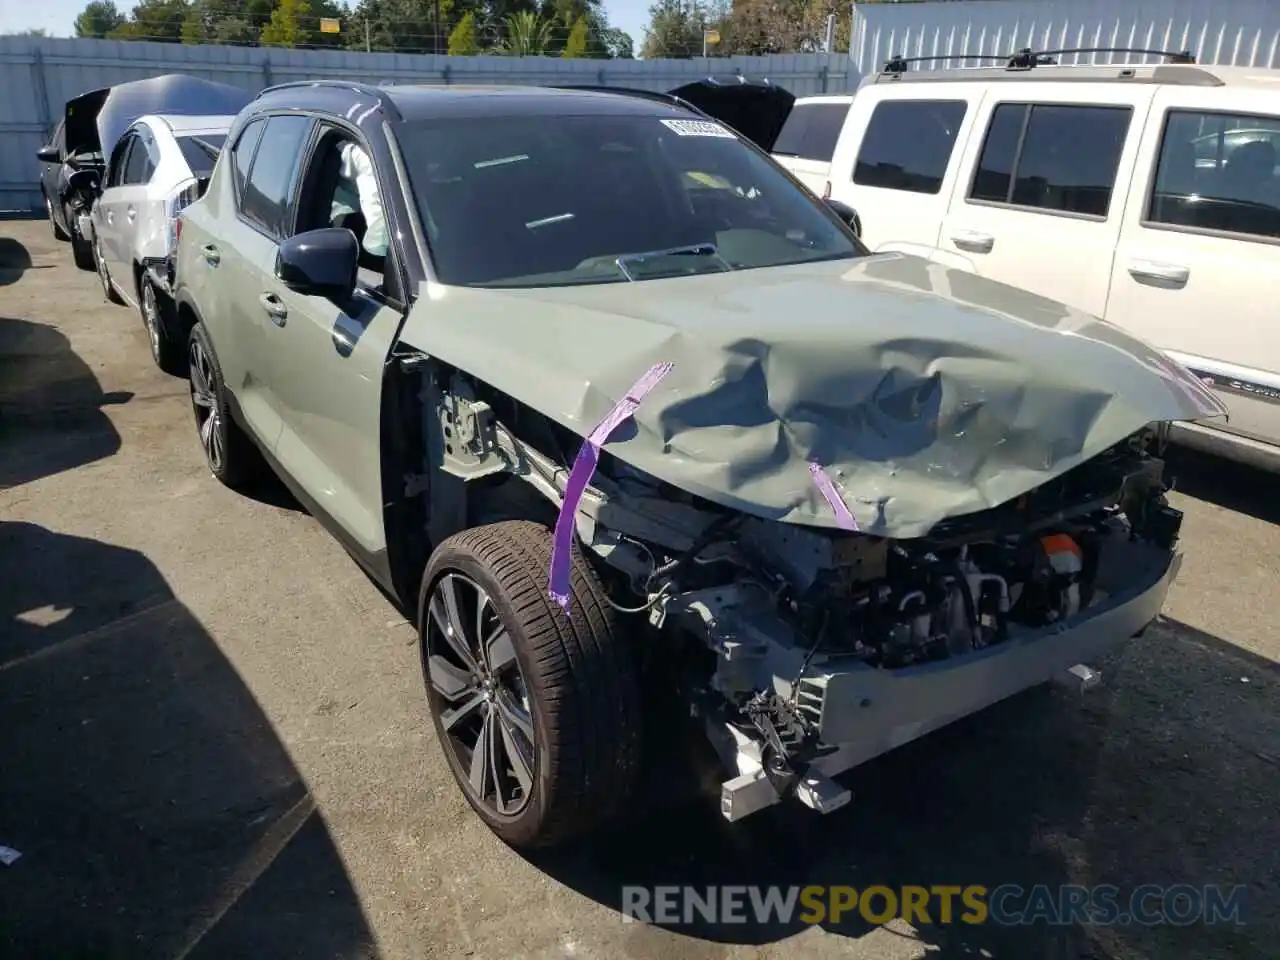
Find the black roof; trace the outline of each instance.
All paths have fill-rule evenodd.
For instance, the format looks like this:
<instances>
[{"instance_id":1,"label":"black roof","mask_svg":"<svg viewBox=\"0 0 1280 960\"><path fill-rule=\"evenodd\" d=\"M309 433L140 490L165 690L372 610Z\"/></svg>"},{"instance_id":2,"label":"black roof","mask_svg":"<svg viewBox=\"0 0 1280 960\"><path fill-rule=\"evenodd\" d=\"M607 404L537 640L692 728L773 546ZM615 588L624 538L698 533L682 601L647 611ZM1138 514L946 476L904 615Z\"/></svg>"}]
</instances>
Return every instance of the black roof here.
<instances>
[{"instance_id":1,"label":"black roof","mask_svg":"<svg viewBox=\"0 0 1280 960\"><path fill-rule=\"evenodd\" d=\"M277 86L266 89L258 98L257 105L266 108L318 109L344 114L360 105L379 108L391 122L450 118L543 115L547 116L588 115L689 116L686 109L660 99L609 91L529 86L481 85L375 85L329 80Z\"/></svg>"}]
</instances>

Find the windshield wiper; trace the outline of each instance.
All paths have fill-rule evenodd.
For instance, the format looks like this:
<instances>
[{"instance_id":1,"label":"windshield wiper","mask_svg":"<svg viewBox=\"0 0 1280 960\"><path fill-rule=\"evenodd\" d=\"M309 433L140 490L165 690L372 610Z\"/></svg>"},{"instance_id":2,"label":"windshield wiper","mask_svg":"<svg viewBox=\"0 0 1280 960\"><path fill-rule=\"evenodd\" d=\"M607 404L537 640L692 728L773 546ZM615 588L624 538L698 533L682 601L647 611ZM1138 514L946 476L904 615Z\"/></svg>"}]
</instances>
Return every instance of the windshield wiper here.
<instances>
[{"instance_id":1,"label":"windshield wiper","mask_svg":"<svg viewBox=\"0 0 1280 960\"><path fill-rule=\"evenodd\" d=\"M636 277L626 267L626 261L645 261L662 257L679 256L714 257L723 264L725 273L733 270L732 265L720 255L717 247L709 242L650 251L622 254L615 259L615 264L629 281L635 281Z\"/></svg>"}]
</instances>

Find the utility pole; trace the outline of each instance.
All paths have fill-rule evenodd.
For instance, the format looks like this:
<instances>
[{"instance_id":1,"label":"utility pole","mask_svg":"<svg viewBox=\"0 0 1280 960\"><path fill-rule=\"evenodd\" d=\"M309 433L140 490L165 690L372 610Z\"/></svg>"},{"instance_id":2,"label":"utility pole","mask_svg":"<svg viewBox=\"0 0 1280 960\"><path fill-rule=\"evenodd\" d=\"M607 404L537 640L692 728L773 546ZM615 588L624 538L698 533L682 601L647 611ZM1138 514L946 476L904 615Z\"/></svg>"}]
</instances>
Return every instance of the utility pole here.
<instances>
[{"instance_id":1,"label":"utility pole","mask_svg":"<svg viewBox=\"0 0 1280 960\"><path fill-rule=\"evenodd\" d=\"M827 17L825 28L824 47L824 53L833 53L836 22L836 16L832 14Z\"/></svg>"},{"instance_id":2,"label":"utility pole","mask_svg":"<svg viewBox=\"0 0 1280 960\"><path fill-rule=\"evenodd\" d=\"M370 27L367 15L364 19L364 29L366 48L366 52L371 52Z\"/></svg>"},{"instance_id":3,"label":"utility pole","mask_svg":"<svg viewBox=\"0 0 1280 960\"><path fill-rule=\"evenodd\" d=\"M435 0L434 9L434 30L435 36L434 51L437 55L441 53L441 37L442 33L440 0Z\"/></svg>"}]
</instances>

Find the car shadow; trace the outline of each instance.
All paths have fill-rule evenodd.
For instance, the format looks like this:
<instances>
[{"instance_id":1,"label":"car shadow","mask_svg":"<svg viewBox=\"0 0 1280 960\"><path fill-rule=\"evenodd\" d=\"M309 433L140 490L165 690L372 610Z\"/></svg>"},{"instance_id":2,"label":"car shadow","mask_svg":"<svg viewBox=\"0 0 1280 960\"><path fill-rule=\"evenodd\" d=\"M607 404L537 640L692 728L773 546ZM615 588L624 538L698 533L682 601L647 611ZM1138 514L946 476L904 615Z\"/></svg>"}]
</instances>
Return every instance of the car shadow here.
<instances>
[{"instance_id":1,"label":"car shadow","mask_svg":"<svg viewBox=\"0 0 1280 960\"><path fill-rule=\"evenodd\" d=\"M1166 453L1170 473L1175 479L1175 489L1193 498L1218 505L1229 511L1245 514L1272 524L1280 524L1280 500L1275 496L1276 476L1264 470L1186 447L1173 445Z\"/></svg>"},{"instance_id":2,"label":"car shadow","mask_svg":"<svg viewBox=\"0 0 1280 960\"><path fill-rule=\"evenodd\" d=\"M32 267L32 260L26 247L19 241L13 238L0 236L0 286L5 286L18 282L26 271Z\"/></svg>"},{"instance_id":3,"label":"car shadow","mask_svg":"<svg viewBox=\"0 0 1280 960\"><path fill-rule=\"evenodd\" d=\"M127 392L104 393L91 368L73 351L65 335L52 326L25 320L0 317L0 458L0 489L20 485L109 457L119 451L121 438L102 407L128 402L134 394Z\"/></svg>"},{"instance_id":4,"label":"car shadow","mask_svg":"<svg viewBox=\"0 0 1280 960\"><path fill-rule=\"evenodd\" d=\"M581 848L536 858L536 866L601 904L623 911L623 886L836 885L858 888L981 884L991 891L1004 884L1048 886L1114 884L1121 889L1121 906L1141 884L1222 884L1225 897L1240 883L1246 927L1231 924L1174 926L941 923L937 899L930 901L930 923L886 928L916 941L931 956L1063 960L1111 957L1267 956L1280 913L1274 892L1280 880L1280 820L1274 816L1274 798L1280 795L1280 672L1275 664L1177 622L1164 621L1101 666L1108 684L1083 696L1052 688L1031 690L862 766L841 778L855 792L852 804L823 818L791 801L732 825L722 820L713 802L658 812ZM695 913L675 924L633 923L625 953L636 956L679 955L701 941L746 944L774 943L804 929L799 923L710 924ZM854 908L838 921L819 924L828 932L859 939L874 929ZM1025 907L1027 899L1014 897L1005 906ZM953 920L964 910L957 896Z\"/></svg>"},{"instance_id":5,"label":"car shadow","mask_svg":"<svg viewBox=\"0 0 1280 960\"><path fill-rule=\"evenodd\" d=\"M154 565L142 553L20 522L0 522L0 730L0 842L22 856L0 871L0 955L7 957L374 957L378 953L352 885L309 790L252 694L196 617L175 597Z\"/></svg>"}]
</instances>

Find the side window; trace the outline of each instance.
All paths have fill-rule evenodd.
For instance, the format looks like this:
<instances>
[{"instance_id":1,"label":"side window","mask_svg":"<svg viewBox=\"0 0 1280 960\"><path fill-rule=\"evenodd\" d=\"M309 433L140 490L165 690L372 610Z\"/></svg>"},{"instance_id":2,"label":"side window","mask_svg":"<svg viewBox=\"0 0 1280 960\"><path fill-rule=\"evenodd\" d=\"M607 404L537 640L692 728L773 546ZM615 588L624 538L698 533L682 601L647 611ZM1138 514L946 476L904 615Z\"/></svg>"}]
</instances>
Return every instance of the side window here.
<instances>
[{"instance_id":1,"label":"side window","mask_svg":"<svg viewBox=\"0 0 1280 960\"><path fill-rule=\"evenodd\" d=\"M969 195L969 199L1106 218L1119 164L1131 120L1132 108L1125 106L1001 103L994 109Z\"/></svg>"},{"instance_id":2,"label":"side window","mask_svg":"<svg viewBox=\"0 0 1280 960\"><path fill-rule=\"evenodd\" d=\"M121 185L140 185L148 182L155 168L148 149L147 138L145 134L139 132L132 135L132 145L125 163Z\"/></svg>"},{"instance_id":3,"label":"side window","mask_svg":"<svg viewBox=\"0 0 1280 960\"><path fill-rule=\"evenodd\" d=\"M1148 201L1147 222L1280 239L1280 159L1277 155L1280 144L1280 117L1172 110L1165 123L1153 189Z\"/></svg>"},{"instance_id":4,"label":"side window","mask_svg":"<svg viewBox=\"0 0 1280 960\"><path fill-rule=\"evenodd\" d=\"M939 193L967 108L967 101L933 101L885 100L875 107L863 138L853 172L853 182L859 185L927 194Z\"/></svg>"},{"instance_id":5,"label":"side window","mask_svg":"<svg viewBox=\"0 0 1280 960\"><path fill-rule=\"evenodd\" d=\"M312 122L309 117L298 115L286 115L269 118L257 149L241 201L241 211L244 216L275 236L282 236L285 231L293 188L300 165L299 160Z\"/></svg>"},{"instance_id":6,"label":"side window","mask_svg":"<svg viewBox=\"0 0 1280 960\"><path fill-rule=\"evenodd\" d=\"M255 119L247 125L241 133L232 151L234 186L237 200L243 197L245 185L255 149L262 135L266 121L262 119Z\"/></svg>"},{"instance_id":7,"label":"side window","mask_svg":"<svg viewBox=\"0 0 1280 960\"><path fill-rule=\"evenodd\" d=\"M787 118L774 145L772 153L823 162L830 162L841 131L849 111L849 104L840 102L819 102L815 103L800 103L794 106Z\"/></svg>"},{"instance_id":8,"label":"side window","mask_svg":"<svg viewBox=\"0 0 1280 960\"><path fill-rule=\"evenodd\" d=\"M124 181L126 166L129 160L131 150L137 138L131 133L127 133L117 144L111 155L104 189L121 185Z\"/></svg>"}]
</instances>

